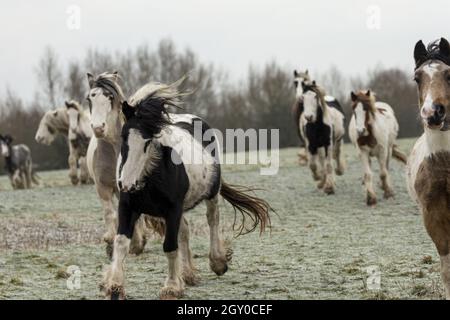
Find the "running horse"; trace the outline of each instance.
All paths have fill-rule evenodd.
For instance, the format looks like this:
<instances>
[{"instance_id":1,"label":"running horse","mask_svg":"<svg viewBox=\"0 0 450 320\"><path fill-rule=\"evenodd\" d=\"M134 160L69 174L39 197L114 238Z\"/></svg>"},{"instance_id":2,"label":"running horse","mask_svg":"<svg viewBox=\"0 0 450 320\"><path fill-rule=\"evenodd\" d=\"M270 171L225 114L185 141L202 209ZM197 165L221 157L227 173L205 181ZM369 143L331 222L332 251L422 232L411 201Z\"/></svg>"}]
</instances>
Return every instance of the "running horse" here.
<instances>
[{"instance_id":1,"label":"running horse","mask_svg":"<svg viewBox=\"0 0 450 320\"><path fill-rule=\"evenodd\" d=\"M413 200L417 202L421 211L426 230L437 248L441 263L441 275L445 290L446 299L450 300L450 183L449 173L450 168L450 45L446 39L442 38L440 40L430 43L426 49L422 41L417 42L414 49L415 69L414 78L417 84L418 90L420 116L424 129L424 133L416 142L408 159L407 170L407 180L408 190Z\"/></svg>"}]
</instances>

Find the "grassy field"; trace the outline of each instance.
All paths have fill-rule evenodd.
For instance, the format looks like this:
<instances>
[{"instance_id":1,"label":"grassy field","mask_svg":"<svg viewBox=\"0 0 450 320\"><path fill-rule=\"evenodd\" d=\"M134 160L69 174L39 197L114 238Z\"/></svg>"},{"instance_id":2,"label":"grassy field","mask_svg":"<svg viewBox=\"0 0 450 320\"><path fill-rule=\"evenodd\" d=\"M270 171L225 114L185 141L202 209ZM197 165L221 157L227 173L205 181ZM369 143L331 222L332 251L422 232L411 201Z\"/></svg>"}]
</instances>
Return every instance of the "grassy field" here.
<instances>
[{"instance_id":1,"label":"grassy field","mask_svg":"<svg viewBox=\"0 0 450 320\"><path fill-rule=\"evenodd\" d=\"M226 181L265 188L258 194L270 202L279 215L272 215L273 231L260 236L256 233L235 238L230 230L233 219L233 211L229 205L221 202L223 237L230 240L234 251L233 260L227 273L222 277L218 277L210 271L208 264L209 239L204 204L188 213L192 232L192 248L202 281L198 286L186 288L185 299L443 299L443 292L439 272L439 258L423 227L421 216L406 192L403 166L394 161L391 170L396 198L386 201L378 188L379 203L373 208L367 208L361 182L361 166L351 145L346 145L347 172L341 177L337 177L336 195L327 196L316 190L308 169L297 165L296 149L281 149L281 167L277 176L261 176L255 166L228 166L223 169ZM100 240L103 230L102 210L93 186L72 187L69 183L66 171L42 172L42 186L31 190L11 191L6 177L0 177L0 299L102 299L98 287L104 266L107 262L104 245ZM160 239L154 236L141 256L129 256L126 263L127 293L129 299L156 299L165 278L167 266ZM81 273L80 289L69 290L66 284L67 268L71 265L79 266ZM376 291L366 284L369 276L367 268L379 268L382 288ZM404 140L399 142L404 151L411 149L413 140Z\"/></svg>"}]
</instances>

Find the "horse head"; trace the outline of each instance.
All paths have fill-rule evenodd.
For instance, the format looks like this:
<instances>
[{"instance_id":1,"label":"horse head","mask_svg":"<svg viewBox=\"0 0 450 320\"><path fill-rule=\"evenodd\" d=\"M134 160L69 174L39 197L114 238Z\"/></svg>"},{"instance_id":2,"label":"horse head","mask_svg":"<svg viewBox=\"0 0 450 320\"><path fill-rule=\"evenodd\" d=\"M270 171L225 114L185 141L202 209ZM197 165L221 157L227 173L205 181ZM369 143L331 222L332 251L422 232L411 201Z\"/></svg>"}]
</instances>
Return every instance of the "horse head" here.
<instances>
[{"instance_id":1,"label":"horse head","mask_svg":"<svg viewBox=\"0 0 450 320\"><path fill-rule=\"evenodd\" d=\"M414 51L414 57L416 65L414 79L417 84L419 96L419 101L420 115L424 125L427 129L445 131L450 129L450 44L446 39L442 38L429 44L427 49L421 40L417 42Z\"/></svg>"}]
</instances>

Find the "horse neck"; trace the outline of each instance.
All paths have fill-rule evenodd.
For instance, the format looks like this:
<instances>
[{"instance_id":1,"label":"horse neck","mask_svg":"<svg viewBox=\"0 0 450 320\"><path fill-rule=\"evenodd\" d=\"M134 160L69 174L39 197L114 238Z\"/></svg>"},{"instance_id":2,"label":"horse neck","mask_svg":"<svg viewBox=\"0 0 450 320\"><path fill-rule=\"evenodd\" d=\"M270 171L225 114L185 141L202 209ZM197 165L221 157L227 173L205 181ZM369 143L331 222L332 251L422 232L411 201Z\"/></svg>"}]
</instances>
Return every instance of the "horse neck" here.
<instances>
[{"instance_id":1,"label":"horse neck","mask_svg":"<svg viewBox=\"0 0 450 320\"><path fill-rule=\"evenodd\" d=\"M424 131L426 144L430 153L433 153L445 151L450 152L450 131L447 131L433 130L426 127L425 126Z\"/></svg>"}]
</instances>

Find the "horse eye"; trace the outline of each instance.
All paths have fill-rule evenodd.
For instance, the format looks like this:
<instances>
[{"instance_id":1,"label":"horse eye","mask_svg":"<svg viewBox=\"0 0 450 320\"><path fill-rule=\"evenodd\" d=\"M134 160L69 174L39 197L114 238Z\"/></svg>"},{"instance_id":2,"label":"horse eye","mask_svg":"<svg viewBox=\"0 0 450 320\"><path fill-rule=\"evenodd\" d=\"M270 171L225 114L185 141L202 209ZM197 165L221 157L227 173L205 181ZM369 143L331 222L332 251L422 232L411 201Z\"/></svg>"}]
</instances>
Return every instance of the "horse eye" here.
<instances>
[{"instance_id":1,"label":"horse eye","mask_svg":"<svg viewBox=\"0 0 450 320\"><path fill-rule=\"evenodd\" d=\"M414 80L419 86L420 84L420 77L417 75L414 76Z\"/></svg>"},{"instance_id":2,"label":"horse eye","mask_svg":"<svg viewBox=\"0 0 450 320\"><path fill-rule=\"evenodd\" d=\"M296 79L294 82L294 85L297 89L298 85L298 81Z\"/></svg>"}]
</instances>

